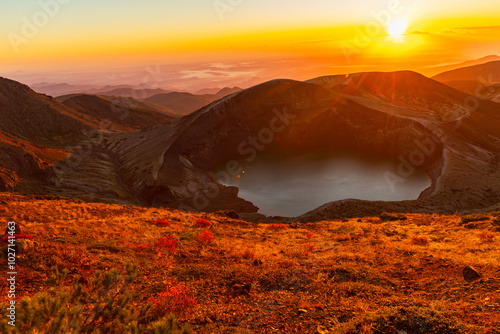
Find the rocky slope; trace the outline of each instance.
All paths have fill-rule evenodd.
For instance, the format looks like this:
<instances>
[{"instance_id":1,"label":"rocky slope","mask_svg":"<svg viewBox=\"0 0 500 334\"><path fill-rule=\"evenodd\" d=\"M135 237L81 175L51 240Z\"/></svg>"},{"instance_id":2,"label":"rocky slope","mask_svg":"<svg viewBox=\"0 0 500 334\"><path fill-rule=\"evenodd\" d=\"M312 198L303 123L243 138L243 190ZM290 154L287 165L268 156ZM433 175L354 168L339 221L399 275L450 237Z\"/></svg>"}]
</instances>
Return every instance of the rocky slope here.
<instances>
[{"instance_id":1,"label":"rocky slope","mask_svg":"<svg viewBox=\"0 0 500 334\"><path fill-rule=\"evenodd\" d=\"M65 106L54 99L45 95L36 93L27 86L11 80L0 78L0 130L10 134L39 144L56 145L62 143L68 144L80 140L82 131L87 131L95 124L95 120L90 119L72 109Z\"/></svg>"},{"instance_id":2,"label":"rocky slope","mask_svg":"<svg viewBox=\"0 0 500 334\"><path fill-rule=\"evenodd\" d=\"M79 113L61 104L53 98L33 92L29 87L8 79L0 78L0 192L18 188L21 181L25 183L38 182L52 175L51 169L54 162L66 158L69 154L67 147L74 145L84 137L83 133L91 130L92 126L91 122Z\"/></svg>"},{"instance_id":3,"label":"rocky slope","mask_svg":"<svg viewBox=\"0 0 500 334\"><path fill-rule=\"evenodd\" d=\"M500 103L500 83L490 85L483 88L478 91L475 95L480 98L490 100L494 102Z\"/></svg>"},{"instance_id":4,"label":"rocky slope","mask_svg":"<svg viewBox=\"0 0 500 334\"><path fill-rule=\"evenodd\" d=\"M0 191L13 190L31 192L44 192L47 180L54 177L53 164L70 156L72 160L77 152L86 152L90 142L101 143L106 133L129 131L170 121L175 117L164 108L129 99L88 97L86 107L77 104L82 100L77 96L65 98L66 105L51 97L36 93L27 86L8 79L0 78Z\"/></svg>"}]
</instances>

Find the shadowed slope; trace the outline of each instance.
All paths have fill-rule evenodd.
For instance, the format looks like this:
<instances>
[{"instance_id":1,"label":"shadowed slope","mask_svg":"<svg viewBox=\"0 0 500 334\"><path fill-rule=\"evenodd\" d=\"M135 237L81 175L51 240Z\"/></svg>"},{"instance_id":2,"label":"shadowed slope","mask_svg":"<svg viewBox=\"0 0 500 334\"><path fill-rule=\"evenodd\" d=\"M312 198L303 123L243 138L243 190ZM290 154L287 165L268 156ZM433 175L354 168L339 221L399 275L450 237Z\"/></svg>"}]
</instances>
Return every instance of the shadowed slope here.
<instances>
[{"instance_id":1,"label":"shadowed slope","mask_svg":"<svg viewBox=\"0 0 500 334\"><path fill-rule=\"evenodd\" d=\"M65 106L54 99L34 92L27 86L11 80L0 78L0 191L10 190L18 186L21 181L26 181L30 183L40 183L52 175L52 164L67 157L68 153L68 147L75 144L84 138L84 133L92 129L93 123L74 110Z\"/></svg>"},{"instance_id":2,"label":"shadowed slope","mask_svg":"<svg viewBox=\"0 0 500 334\"><path fill-rule=\"evenodd\" d=\"M172 111L166 108L143 101L138 100L128 97L114 97L83 94L76 94L58 97L57 99L65 105L99 122L107 121L108 130L119 132L130 131L144 128L168 122L176 117Z\"/></svg>"}]
</instances>

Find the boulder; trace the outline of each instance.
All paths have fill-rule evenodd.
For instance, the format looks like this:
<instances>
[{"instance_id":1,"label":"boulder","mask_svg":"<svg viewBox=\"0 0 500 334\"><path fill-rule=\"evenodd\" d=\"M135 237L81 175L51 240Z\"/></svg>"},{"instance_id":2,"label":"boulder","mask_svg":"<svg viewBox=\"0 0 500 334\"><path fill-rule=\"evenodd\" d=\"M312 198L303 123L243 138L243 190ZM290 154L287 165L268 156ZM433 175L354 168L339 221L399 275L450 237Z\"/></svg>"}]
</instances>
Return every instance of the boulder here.
<instances>
[{"instance_id":1,"label":"boulder","mask_svg":"<svg viewBox=\"0 0 500 334\"><path fill-rule=\"evenodd\" d=\"M482 276L475 268L469 265L467 265L463 270L463 276L465 280L469 283L471 283L481 278Z\"/></svg>"}]
</instances>

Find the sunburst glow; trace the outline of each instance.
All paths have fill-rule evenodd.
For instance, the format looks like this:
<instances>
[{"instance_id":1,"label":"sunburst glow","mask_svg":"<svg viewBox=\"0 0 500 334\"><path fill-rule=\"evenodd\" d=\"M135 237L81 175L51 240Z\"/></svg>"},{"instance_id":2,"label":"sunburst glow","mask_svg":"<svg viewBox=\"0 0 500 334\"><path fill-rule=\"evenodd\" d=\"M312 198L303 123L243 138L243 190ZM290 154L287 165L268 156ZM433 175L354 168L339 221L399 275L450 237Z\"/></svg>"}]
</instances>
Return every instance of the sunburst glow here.
<instances>
[{"instance_id":1,"label":"sunburst glow","mask_svg":"<svg viewBox=\"0 0 500 334\"><path fill-rule=\"evenodd\" d=\"M406 32L408 25L406 20L401 18L397 18L392 21L389 25L387 29L388 34L393 37L398 37L403 36Z\"/></svg>"},{"instance_id":2,"label":"sunburst glow","mask_svg":"<svg viewBox=\"0 0 500 334\"><path fill-rule=\"evenodd\" d=\"M408 26L408 24L406 20L402 18L396 18L387 26L388 39L391 40L396 43L401 43L405 41L405 36L404 36L407 30Z\"/></svg>"}]
</instances>

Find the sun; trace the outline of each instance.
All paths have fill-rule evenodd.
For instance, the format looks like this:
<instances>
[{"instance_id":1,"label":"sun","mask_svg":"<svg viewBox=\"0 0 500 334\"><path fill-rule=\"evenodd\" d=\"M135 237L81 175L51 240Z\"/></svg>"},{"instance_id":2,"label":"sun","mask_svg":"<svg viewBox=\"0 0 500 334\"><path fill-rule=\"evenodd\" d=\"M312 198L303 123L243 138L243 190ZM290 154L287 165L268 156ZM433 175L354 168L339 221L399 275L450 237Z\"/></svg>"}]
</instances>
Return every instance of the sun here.
<instances>
[{"instance_id":1,"label":"sun","mask_svg":"<svg viewBox=\"0 0 500 334\"><path fill-rule=\"evenodd\" d=\"M394 37L398 37L403 36L406 32L408 25L407 21L405 19L401 18L396 18L388 25L387 29L388 35Z\"/></svg>"},{"instance_id":2,"label":"sun","mask_svg":"<svg viewBox=\"0 0 500 334\"><path fill-rule=\"evenodd\" d=\"M391 40L396 43L400 43L404 42L405 38L405 34L407 30L408 26L408 24L406 20L402 18L395 18L387 27L388 39Z\"/></svg>"}]
</instances>

